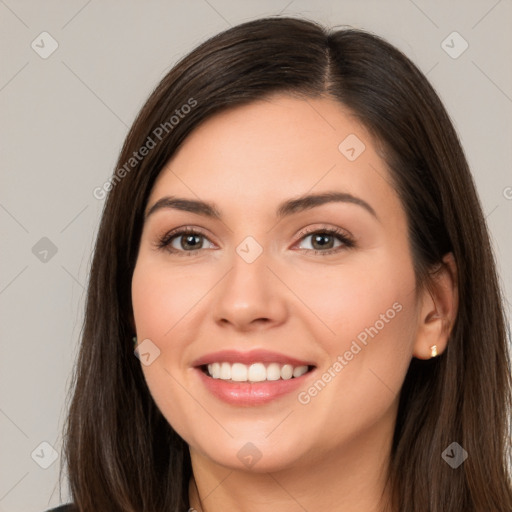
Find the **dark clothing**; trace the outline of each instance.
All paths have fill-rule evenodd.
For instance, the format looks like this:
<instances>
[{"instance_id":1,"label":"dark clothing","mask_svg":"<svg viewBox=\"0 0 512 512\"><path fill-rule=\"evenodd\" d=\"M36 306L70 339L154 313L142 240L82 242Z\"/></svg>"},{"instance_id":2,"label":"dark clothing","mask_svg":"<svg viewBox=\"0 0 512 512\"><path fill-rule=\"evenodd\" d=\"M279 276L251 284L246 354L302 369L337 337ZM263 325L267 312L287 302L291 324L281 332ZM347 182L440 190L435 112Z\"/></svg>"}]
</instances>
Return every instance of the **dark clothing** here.
<instances>
[{"instance_id":1,"label":"dark clothing","mask_svg":"<svg viewBox=\"0 0 512 512\"><path fill-rule=\"evenodd\" d=\"M47 510L46 512L75 512L76 510L73 504L65 504L52 509Z\"/></svg>"}]
</instances>

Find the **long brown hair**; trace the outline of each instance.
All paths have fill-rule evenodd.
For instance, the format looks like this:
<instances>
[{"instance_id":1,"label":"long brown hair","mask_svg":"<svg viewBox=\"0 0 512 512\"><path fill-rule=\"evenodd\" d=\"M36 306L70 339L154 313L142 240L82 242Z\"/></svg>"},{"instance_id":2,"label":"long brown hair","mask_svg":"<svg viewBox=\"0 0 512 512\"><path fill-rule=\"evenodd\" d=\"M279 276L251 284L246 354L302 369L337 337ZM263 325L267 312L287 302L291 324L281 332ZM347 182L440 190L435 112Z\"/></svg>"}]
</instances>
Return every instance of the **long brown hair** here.
<instances>
[{"instance_id":1,"label":"long brown hair","mask_svg":"<svg viewBox=\"0 0 512 512\"><path fill-rule=\"evenodd\" d=\"M226 108L244 104L280 91L305 98L324 96L335 98L352 111L375 137L407 215L408 228L418 286L427 285L444 254L452 251L457 265L458 312L446 352L431 361L412 360L401 393L389 471L389 484L393 490L394 510L435 512L512 511L512 494L509 470L510 361L507 346L503 306L489 238L481 207L463 150L446 110L428 80L403 53L376 35L357 29L327 29L312 21L278 17L259 19L238 25L207 40L176 64L151 94L128 133L111 181L102 190L108 192L94 252L81 343L72 384L72 397L64 435L65 458L72 496L77 509L84 512L117 511L150 512L187 510L191 465L187 444L173 431L153 401L132 348L134 332L131 298L131 282L141 235L144 209L155 179L186 137L203 121ZM467 451L468 459L455 470L442 459L442 452L454 441ZM134 153L146 155L135 159Z\"/></svg>"}]
</instances>

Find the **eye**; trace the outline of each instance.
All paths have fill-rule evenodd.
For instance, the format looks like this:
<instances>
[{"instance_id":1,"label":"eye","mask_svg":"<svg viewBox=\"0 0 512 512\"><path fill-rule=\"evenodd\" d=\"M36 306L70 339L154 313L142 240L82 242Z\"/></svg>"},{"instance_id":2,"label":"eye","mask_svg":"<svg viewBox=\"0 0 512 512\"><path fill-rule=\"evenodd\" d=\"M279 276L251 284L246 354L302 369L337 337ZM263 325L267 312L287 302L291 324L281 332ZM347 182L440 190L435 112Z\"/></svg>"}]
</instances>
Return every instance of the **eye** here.
<instances>
[{"instance_id":1,"label":"eye","mask_svg":"<svg viewBox=\"0 0 512 512\"><path fill-rule=\"evenodd\" d=\"M328 255L339 252L345 249L354 247L355 243L353 239L339 229L335 228L321 228L314 230L306 230L301 233L301 240L311 239L309 244L311 248L299 249L302 251L312 251L316 254ZM336 241L340 243L336 246L334 245Z\"/></svg>"},{"instance_id":2,"label":"eye","mask_svg":"<svg viewBox=\"0 0 512 512\"><path fill-rule=\"evenodd\" d=\"M197 251L204 248L203 245L204 240L208 240L205 235L196 229L188 227L172 231L166 234L158 241L157 246L160 249L164 249L174 254L183 255L188 255L193 254ZM207 241L212 245L211 242Z\"/></svg>"}]
</instances>

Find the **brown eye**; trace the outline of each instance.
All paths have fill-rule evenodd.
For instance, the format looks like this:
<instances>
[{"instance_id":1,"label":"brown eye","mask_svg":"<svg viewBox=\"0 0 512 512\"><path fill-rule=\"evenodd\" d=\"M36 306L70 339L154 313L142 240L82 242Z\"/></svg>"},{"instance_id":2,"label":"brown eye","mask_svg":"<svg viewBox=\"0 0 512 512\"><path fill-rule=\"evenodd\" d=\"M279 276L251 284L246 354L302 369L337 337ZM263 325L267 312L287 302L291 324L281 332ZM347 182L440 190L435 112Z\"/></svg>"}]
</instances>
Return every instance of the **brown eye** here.
<instances>
[{"instance_id":1,"label":"brown eye","mask_svg":"<svg viewBox=\"0 0 512 512\"><path fill-rule=\"evenodd\" d=\"M335 237L332 234L318 233L307 236L311 238L311 242L312 248L316 250L329 249L333 248L336 241Z\"/></svg>"},{"instance_id":2,"label":"brown eye","mask_svg":"<svg viewBox=\"0 0 512 512\"><path fill-rule=\"evenodd\" d=\"M174 241L179 241L180 249L187 250L192 250L196 249L201 248L202 244L201 235L193 234L184 234L178 235L173 237L173 240L169 244L174 247L173 244Z\"/></svg>"},{"instance_id":3,"label":"brown eye","mask_svg":"<svg viewBox=\"0 0 512 512\"><path fill-rule=\"evenodd\" d=\"M310 247L300 248L301 250L308 251L314 251L315 254L321 254L325 255L339 252L341 250L354 247L355 245L354 241L345 233L333 228L325 228L303 233L301 240L312 239L309 243ZM339 243L335 245L337 241Z\"/></svg>"},{"instance_id":4,"label":"brown eye","mask_svg":"<svg viewBox=\"0 0 512 512\"><path fill-rule=\"evenodd\" d=\"M172 253L183 255L189 253L193 253L198 250L205 248L203 243L208 239L200 232L191 228L184 228L186 229L175 230L168 233L158 242L158 248L167 250ZM207 241L212 245L211 242Z\"/></svg>"}]
</instances>

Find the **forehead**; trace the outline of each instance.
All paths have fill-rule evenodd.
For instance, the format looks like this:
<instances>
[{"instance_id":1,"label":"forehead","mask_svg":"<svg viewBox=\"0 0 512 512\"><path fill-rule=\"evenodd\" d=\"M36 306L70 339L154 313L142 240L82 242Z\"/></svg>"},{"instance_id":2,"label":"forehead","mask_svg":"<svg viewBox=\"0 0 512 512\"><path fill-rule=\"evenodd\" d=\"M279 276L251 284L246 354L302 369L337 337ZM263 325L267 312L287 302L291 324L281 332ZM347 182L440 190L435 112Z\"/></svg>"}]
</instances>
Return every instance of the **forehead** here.
<instances>
[{"instance_id":1,"label":"forehead","mask_svg":"<svg viewBox=\"0 0 512 512\"><path fill-rule=\"evenodd\" d=\"M390 177L384 161L377 153L372 136L350 111L334 99L320 98L300 99L277 93L266 99L235 107L212 116L192 132L162 170L151 193L150 202L171 193L231 204L236 199L247 206L261 207L269 201L277 203L289 197L335 189L372 199L398 200L390 184Z\"/></svg>"}]
</instances>

